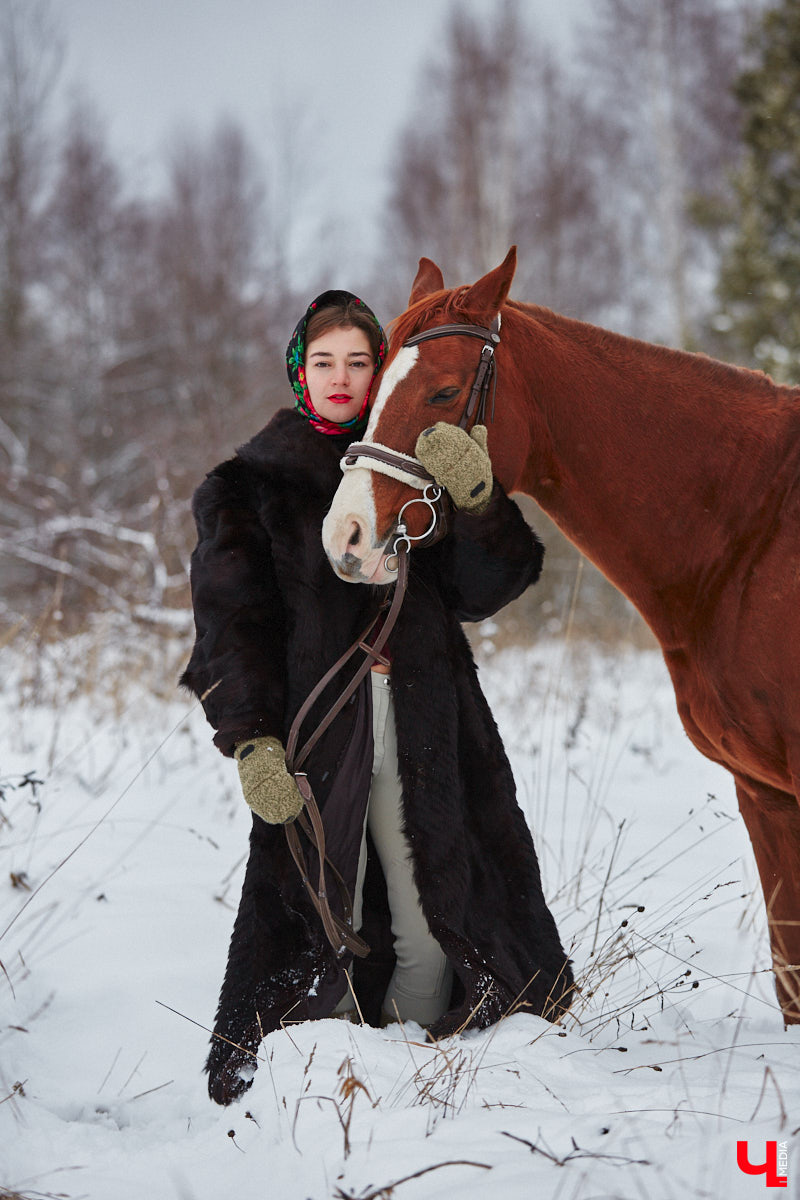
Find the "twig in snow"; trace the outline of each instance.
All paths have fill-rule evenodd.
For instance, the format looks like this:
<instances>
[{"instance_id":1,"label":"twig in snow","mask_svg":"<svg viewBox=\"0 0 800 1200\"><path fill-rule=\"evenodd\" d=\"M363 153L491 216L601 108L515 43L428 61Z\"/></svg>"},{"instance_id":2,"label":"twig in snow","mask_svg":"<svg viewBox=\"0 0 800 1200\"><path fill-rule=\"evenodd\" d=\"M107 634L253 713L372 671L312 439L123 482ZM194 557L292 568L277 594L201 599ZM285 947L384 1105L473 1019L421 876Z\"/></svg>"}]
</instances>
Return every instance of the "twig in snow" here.
<instances>
[{"instance_id":1,"label":"twig in snow","mask_svg":"<svg viewBox=\"0 0 800 1200\"><path fill-rule=\"evenodd\" d=\"M777 1094L780 1105L780 1123L779 1127L782 1131L787 1122L787 1115L781 1092L774 1074L770 1067L766 1065L760 1093L758 1100L748 1123L752 1123L755 1119L765 1095L767 1082L771 1081Z\"/></svg>"},{"instance_id":2,"label":"twig in snow","mask_svg":"<svg viewBox=\"0 0 800 1200\"><path fill-rule=\"evenodd\" d=\"M183 1013L162 1002L156 1000L155 1003L196 1026L202 1029L216 1039L223 1041L260 1062L257 1053L210 1029L206 1026Z\"/></svg>"},{"instance_id":3,"label":"twig in snow","mask_svg":"<svg viewBox=\"0 0 800 1200\"><path fill-rule=\"evenodd\" d=\"M11 1092L0 1100L0 1104L4 1103L10 1099L19 1096L25 1097L24 1085L27 1081L28 1080L18 1081L13 1084Z\"/></svg>"},{"instance_id":4,"label":"twig in snow","mask_svg":"<svg viewBox=\"0 0 800 1200\"><path fill-rule=\"evenodd\" d=\"M427 1167L395 1181L382 1187L358 1194L351 1192L345 1192L338 1188L334 1194L335 1200L391 1200L395 1188L406 1182L419 1178L428 1173L445 1167L460 1166L468 1166L488 1170L492 1169L491 1164L482 1163L465 1160L452 1160Z\"/></svg>"},{"instance_id":5,"label":"twig in snow","mask_svg":"<svg viewBox=\"0 0 800 1200\"><path fill-rule=\"evenodd\" d=\"M137 1073L147 1054L147 1051L145 1051L133 1069L120 1090L116 1095L121 1096L123 1092L133 1078Z\"/></svg>"},{"instance_id":6,"label":"twig in snow","mask_svg":"<svg viewBox=\"0 0 800 1200\"><path fill-rule=\"evenodd\" d=\"M618 824L616 837L611 852L605 877L601 889L597 907L597 914L591 950L588 955L593 956L597 947L597 941L605 896L610 880L615 861L620 845L620 841L625 823L624 819Z\"/></svg>"},{"instance_id":7,"label":"twig in snow","mask_svg":"<svg viewBox=\"0 0 800 1200\"><path fill-rule=\"evenodd\" d=\"M122 1048L121 1046L117 1051L111 1065L108 1070L98 1091L98 1095L101 1094L118 1061Z\"/></svg>"},{"instance_id":8,"label":"twig in snow","mask_svg":"<svg viewBox=\"0 0 800 1200\"><path fill-rule=\"evenodd\" d=\"M637 1160L621 1155L614 1155L585 1150L579 1147L573 1138L571 1138L573 1149L561 1159L551 1151L546 1150L534 1143L505 1131L501 1131L502 1135L526 1145L532 1153L538 1153L545 1157L555 1165L561 1167L574 1160L584 1158L617 1162L627 1165L635 1165L648 1166L653 1165L647 1160Z\"/></svg>"},{"instance_id":9,"label":"twig in snow","mask_svg":"<svg viewBox=\"0 0 800 1200\"><path fill-rule=\"evenodd\" d=\"M169 1080L162 1084L146 1090L133 1096L132 1099L137 1100L171 1085L175 1080Z\"/></svg>"}]
</instances>

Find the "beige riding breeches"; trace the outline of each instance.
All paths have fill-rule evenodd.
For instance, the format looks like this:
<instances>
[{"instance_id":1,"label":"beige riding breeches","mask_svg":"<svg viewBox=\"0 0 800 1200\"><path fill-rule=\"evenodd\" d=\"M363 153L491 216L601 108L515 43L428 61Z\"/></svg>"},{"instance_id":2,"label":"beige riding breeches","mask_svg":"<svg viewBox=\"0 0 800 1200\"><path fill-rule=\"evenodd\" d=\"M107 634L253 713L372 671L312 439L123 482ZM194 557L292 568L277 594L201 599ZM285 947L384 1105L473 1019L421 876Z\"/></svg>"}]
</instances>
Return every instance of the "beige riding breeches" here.
<instances>
[{"instance_id":1,"label":"beige riding breeches","mask_svg":"<svg viewBox=\"0 0 800 1200\"><path fill-rule=\"evenodd\" d=\"M412 870L409 847L402 829L402 796L397 767L397 744L389 676L372 672L374 758L371 789L360 854L354 899L354 928L358 930L361 924L363 883L366 865L367 829L371 835L381 863L387 887L397 963L383 1003L384 1013L392 1019L412 1020L428 1026L441 1016L448 1008L452 979L452 967L429 929L422 910ZM335 1011L341 1013L353 1007L352 998L348 993Z\"/></svg>"}]
</instances>

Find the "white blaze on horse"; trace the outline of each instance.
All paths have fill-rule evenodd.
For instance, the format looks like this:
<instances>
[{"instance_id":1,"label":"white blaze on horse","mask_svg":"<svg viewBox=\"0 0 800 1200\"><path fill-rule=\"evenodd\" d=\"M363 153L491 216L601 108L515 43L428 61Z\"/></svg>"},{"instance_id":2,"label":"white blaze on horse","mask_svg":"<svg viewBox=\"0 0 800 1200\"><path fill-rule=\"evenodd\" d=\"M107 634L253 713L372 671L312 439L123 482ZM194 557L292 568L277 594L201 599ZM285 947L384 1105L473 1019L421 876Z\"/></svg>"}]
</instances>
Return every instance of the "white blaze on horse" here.
<instances>
[{"instance_id":1,"label":"white blaze on horse","mask_svg":"<svg viewBox=\"0 0 800 1200\"><path fill-rule=\"evenodd\" d=\"M778 996L786 1023L800 1023L800 444L800 389L778 386L764 375L695 355L637 341L507 298L517 260L513 249L502 264L470 287L446 290L439 267L422 258L407 310L394 324L389 356L361 449L352 454L322 531L325 549L337 574L354 582L388 582L399 513L410 545L427 532L432 505L419 503L427 483L413 469L417 436L438 420L470 427L484 407L494 474L508 492L521 491L534 497L579 549L634 603L658 639L672 679L683 726L699 751L730 769L755 854L766 904ZM497 404L487 403L487 385L496 366Z\"/></svg>"}]
</instances>

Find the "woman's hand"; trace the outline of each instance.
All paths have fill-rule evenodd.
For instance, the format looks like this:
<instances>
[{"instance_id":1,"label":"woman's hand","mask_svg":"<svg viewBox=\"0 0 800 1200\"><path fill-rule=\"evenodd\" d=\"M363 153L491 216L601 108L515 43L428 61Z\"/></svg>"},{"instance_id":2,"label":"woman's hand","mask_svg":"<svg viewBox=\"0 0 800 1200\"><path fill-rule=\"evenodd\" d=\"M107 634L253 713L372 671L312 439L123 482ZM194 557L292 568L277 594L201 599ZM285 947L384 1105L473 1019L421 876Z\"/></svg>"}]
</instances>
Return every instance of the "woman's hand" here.
<instances>
[{"instance_id":1,"label":"woman's hand","mask_svg":"<svg viewBox=\"0 0 800 1200\"><path fill-rule=\"evenodd\" d=\"M286 768L284 747L278 739L270 736L253 738L237 744L234 755L238 765L240 780L245 800L251 810L269 824L285 824L294 820L302 809L304 802L295 781Z\"/></svg>"},{"instance_id":2,"label":"woman's hand","mask_svg":"<svg viewBox=\"0 0 800 1200\"><path fill-rule=\"evenodd\" d=\"M484 425L476 425L469 434L459 427L439 422L432 427L422 432L417 439L415 450L416 457L442 487L449 493L456 508L476 514L485 510L491 497L493 482L492 466L487 449L487 431Z\"/></svg>"}]
</instances>

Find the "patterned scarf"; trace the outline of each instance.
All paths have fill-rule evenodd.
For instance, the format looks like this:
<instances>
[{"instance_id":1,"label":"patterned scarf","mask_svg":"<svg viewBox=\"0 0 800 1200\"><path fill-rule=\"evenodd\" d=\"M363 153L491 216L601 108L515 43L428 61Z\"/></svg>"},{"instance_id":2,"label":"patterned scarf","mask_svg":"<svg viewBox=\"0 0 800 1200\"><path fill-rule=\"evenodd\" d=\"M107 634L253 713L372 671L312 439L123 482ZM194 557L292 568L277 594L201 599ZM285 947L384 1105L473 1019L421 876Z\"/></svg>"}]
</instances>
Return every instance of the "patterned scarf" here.
<instances>
[{"instance_id":1,"label":"patterned scarf","mask_svg":"<svg viewBox=\"0 0 800 1200\"><path fill-rule=\"evenodd\" d=\"M318 309L353 300L374 322L380 333L380 341L373 380L385 358L387 342L385 334L376 316L366 304L350 292L338 290L329 290L318 296L310 305L296 327L288 346L286 356L288 376L293 390L295 407L310 423L315 429L324 434L361 433L367 424L372 382L368 389L360 412L347 422L337 423L319 415L313 407L307 388L304 362L306 349L305 339L307 323Z\"/></svg>"}]
</instances>

